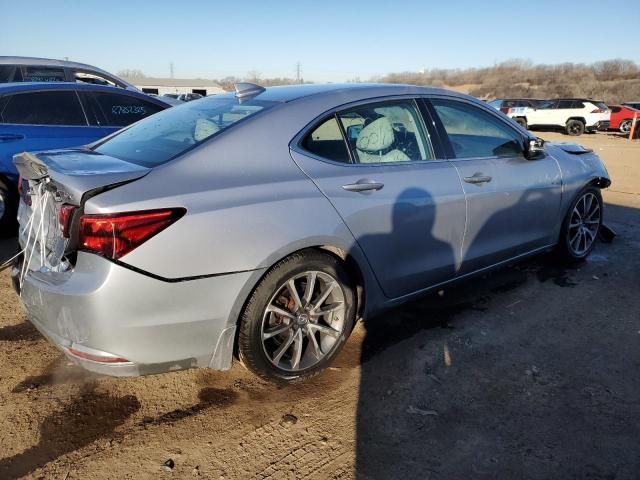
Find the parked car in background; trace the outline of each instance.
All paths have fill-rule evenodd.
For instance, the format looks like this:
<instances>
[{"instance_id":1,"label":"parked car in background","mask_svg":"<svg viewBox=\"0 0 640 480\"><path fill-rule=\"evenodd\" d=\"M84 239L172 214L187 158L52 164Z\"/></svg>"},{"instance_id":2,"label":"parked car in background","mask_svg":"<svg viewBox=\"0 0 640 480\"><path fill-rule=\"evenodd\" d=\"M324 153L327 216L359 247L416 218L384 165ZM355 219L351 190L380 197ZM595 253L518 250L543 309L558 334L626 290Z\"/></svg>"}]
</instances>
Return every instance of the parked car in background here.
<instances>
[{"instance_id":1,"label":"parked car in background","mask_svg":"<svg viewBox=\"0 0 640 480\"><path fill-rule=\"evenodd\" d=\"M518 111L512 111L510 116L521 123L524 127L532 130L544 128L561 130L572 136L579 135L585 132L594 132L598 130L605 130L609 128L611 112L603 102L587 99L562 98L540 102L533 108L524 108Z\"/></svg>"},{"instance_id":2,"label":"parked car in background","mask_svg":"<svg viewBox=\"0 0 640 480\"><path fill-rule=\"evenodd\" d=\"M0 84L0 233L7 235L15 231L18 194L18 173L12 161L12 156L18 152L80 146L90 143L112 133L125 126L169 107L167 103L142 93L119 88L80 83L53 82L49 83L22 83Z\"/></svg>"},{"instance_id":3,"label":"parked car in background","mask_svg":"<svg viewBox=\"0 0 640 480\"><path fill-rule=\"evenodd\" d=\"M160 98L163 102L167 103L170 105L175 106L180 105L185 103L181 100L177 100L177 95L175 96L169 95L167 94L160 96L156 94L146 94L152 97Z\"/></svg>"},{"instance_id":4,"label":"parked car in background","mask_svg":"<svg viewBox=\"0 0 640 480\"><path fill-rule=\"evenodd\" d=\"M15 162L29 189L32 205L20 202L21 244L26 254L11 272L32 323L75 362L91 370L113 375L138 375L193 367L230 368L235 351L250 370L271 381L290 382L311 377L324 369L343 347L356 321L430 290L554 247L566 260L583 260L592 250L602 222L603 206L600 190L611 183L599 156L576 145L545 144L480 100L441 89L384 84L306 85L265 88L241 83L234 93L216 95L161 112L86 148L16 155ZM47 231L37 231L40 218L49 219Z\"/></svg>"},{"instance_id":5,"label":"parked car in background","mask_svg":"<svg viewBox=\"0 0 640 480\"><path fill-rule=\"evenodd\" d=\"M622 103L622 106L633 108L637 110L640 110L640 101L632 101L630 102L626 102Z\"/></svg>"},{"instance_id":6,"label":"parked car in background","mask_svg":"<svg viewBox=\"0 0 640 480\"><path fill-rule=\"evenodd\" d=\"M124 88L129 90L138 91L136 87L116 76L96 67L82 63L52 59L30 57L0 56L0 83L23 82L79 82Z\"/></svg>"},{"instance_id":7,"label":"parked car in background","mask_svg":"<svg viewBox=\"0 0 640 480\"><path fill-rule=\"evenodd\" d=\"M203 95L196 93L182 93L184 94L179 94L177 98L182 101L186 102L203 98Z\"/></svg>"},{"instance_id":8,"label":"parked car in background","mask_svg":"<svg viewBox=\"0 0 640 480\"><path fill-rule=\"evenodd\" d=\"M639 122L640 120L640 110L631 107L624 104L622 105L612 105L608 107L611 111L610 129L618 130L623 133L627 134L630 132L634 116L637 116Z\"/></svg>"}]
</instances>

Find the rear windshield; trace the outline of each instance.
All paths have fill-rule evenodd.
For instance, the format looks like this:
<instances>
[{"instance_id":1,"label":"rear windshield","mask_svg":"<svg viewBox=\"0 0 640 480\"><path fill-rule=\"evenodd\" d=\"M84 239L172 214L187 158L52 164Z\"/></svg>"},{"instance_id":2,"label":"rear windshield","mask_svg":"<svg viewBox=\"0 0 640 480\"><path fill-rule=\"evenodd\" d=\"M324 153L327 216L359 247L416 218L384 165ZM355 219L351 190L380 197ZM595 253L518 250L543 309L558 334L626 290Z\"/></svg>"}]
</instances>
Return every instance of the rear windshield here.
<instances>
[{"instance_id":1,"label":"rear windshield","mask_svg":"<svg viewBox=\"0 0 640 480\"><path fill-rule=\"evenodd\" d=\"M233 94L208 97L162 111L136 123L112 137L94 147L95 151L122 159L138 165L151 168L165 163L236 123L257 113L273 106L276 102L253 100L246 100L241 103Z\"/></svg>"},{"instance_id":2,"label":"rear windshield","mask_svg":"<svg viewBox=\"0 0 640 480\"><path fill-rule=\"evenodd\" d=\"M593 102L599 109L603 110L607 110L610 108L603 102Z\"/></svg>"}]
</instances>

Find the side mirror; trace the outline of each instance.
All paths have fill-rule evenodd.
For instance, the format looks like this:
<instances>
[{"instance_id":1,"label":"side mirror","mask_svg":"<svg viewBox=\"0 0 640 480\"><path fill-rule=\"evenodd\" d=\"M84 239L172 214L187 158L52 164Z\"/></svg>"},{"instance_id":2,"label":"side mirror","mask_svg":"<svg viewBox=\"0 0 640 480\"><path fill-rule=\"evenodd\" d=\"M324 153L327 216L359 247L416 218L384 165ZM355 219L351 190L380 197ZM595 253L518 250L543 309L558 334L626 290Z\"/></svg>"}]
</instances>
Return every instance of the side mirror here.
<instances>
[{"instance_id":1,"label":"side mirror","mask_svg":"<svg viewBox=\"0 0 640 480\"><path fill-rule=\"evenodd\" d=\"M529 138L526 144L524 153L526 158L530 160L542 157L545 151L544 145L545 143L543 139L537 137L535 138Z\"/></svg>"}]
</instances>

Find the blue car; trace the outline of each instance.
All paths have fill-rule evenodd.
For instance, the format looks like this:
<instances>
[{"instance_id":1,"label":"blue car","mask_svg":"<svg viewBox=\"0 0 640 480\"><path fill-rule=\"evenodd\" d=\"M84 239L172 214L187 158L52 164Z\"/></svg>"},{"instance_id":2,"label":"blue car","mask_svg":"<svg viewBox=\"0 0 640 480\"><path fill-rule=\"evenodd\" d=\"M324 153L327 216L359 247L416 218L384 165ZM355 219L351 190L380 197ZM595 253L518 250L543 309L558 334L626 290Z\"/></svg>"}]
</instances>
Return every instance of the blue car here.
<instances>
[{"instance_id":1,"label":"blue car","mask_svg":"<svg viewBox=\"0 0 640 480\"><path fill-rule=\"evenodd\" d=\"M0 84L0 237L15 234L18 197L18 173L12 161L13 155L25 151L45 150L80 146L91 143L137 121L172 106L162 100L138 92L112 87L78 83L56 82L44 83L16 83Z\"/></svg>"}]
</instances>

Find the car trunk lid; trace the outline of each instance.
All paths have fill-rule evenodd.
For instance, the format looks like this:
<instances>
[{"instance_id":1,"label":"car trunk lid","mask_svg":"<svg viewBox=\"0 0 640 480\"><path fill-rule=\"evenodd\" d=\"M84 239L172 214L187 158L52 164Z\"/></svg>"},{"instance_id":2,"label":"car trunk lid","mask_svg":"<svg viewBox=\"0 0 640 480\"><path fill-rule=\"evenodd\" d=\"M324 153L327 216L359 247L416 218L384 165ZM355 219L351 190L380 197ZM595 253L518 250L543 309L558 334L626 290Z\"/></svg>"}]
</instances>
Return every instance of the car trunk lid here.
<instances>
[{"instance_id":1,"label":"car trunk lid","mask_svg":"<svg viewBox=\"0 0 640 480\"><path fill-rule=\"evenodd\" d=\"M26 152L14 156L14 162L23 181L22 195L18 215L19 225L19 240L24 252L24 263L23 272L27 270L36 270L57 273L67 271L71 265L65 256L73 245L73 239L65 238L59 219L62 206L66 204L77 206L81 212L84 203L87 199L101 192L138 179L147 174L151 169L85 149L75 149L30 153Z\"/></svg>"}]
</instances>

